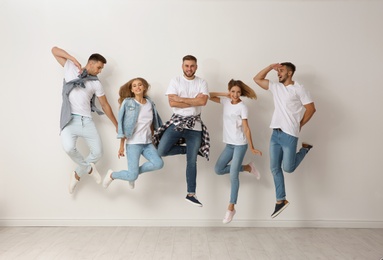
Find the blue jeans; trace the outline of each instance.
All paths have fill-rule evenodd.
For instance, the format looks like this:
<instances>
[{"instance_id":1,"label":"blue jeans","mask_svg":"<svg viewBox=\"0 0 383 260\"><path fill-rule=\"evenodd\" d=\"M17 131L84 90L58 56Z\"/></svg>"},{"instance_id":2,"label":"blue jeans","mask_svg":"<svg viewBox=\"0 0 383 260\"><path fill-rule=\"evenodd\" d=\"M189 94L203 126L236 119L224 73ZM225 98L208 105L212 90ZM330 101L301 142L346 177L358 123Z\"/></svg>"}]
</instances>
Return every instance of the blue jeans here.
<instances>
[{"instance_id":1,"label":"blue jeans","mask_svg":"<svg viewBox=\"0 0 383 260\"><path fill-rule=\"evenodd\" d=\"M196 190L196 186L197 168L196 169L198 152L201 145L202 137L202 132L193 130L185 129L179 132L174 130L175 126L172 124L166 129L161 138L158 147L158 154L163 157L164 156L168 156L180 154L186 154L187 163L186 170L187 192L191 194L194 194ZM182 146L176 145L177 141L181 138L185 138L186 146Z\"/></svg>"},{"instance_id":2,"label":"blue jeans","mask_svg":"<svg viewBox=\"0 0 383 260\"><path fill-rule=\"evenodd\" d=\"M68 125L61 131L61 137L62 145L64 150L74 162L78 165L75 171L79 177L90 172L91 168L90 163L95 163L101 158L102 154L102 142L92 118L76 115L72 115L72 119ZM88 156L85 159L82 154L77 150L76 145L77 140L79 137L83 138L88 146L90 151Z\"/></svg>"},{"instance_id":3,"label":"blue jeans","mask_svg":"<svg viewBox=\"0 0 383 260\"><path fill-rule=\"evenodd\" d=\"M286 199L285 187L283 171L291 173L297 168L304 158L308 151L308 149L302 148L296 153L298 138L283 132L283 131L274 129L272 133L270 144L270 166L274 181L276 193L276 197L277 201Z\"/></svg>"},{"instance_id":4,"label":"blue jeans","mask_svg":"<svg viewBox=\"0 0 383 260\"><path fill-rule=\"evenodd\" d=\"M163 166L163 161L158 154L156 149L152 143L148 144L126 144L126 153L128 164L128 170L124 170L112 173L112 179L119 179L129 181L135 181L138 177L138 175L142 173L161 169ZM139 164L141 153L148 161L139 166Z\"/></svg>"},{"instance_id":5,"label":"blue jeans","mask_svg":"<svg viewBox=\"0 0 383 260\"><path fill-rule=\"evenodd\" d=\"M242 164L245 155L249 144L242 145L238 145L226 144L225 148L218 159L215 166L215 171L217 175L222 175L230 173L231 187L230 204L236 204L238 195L239 185L239 172L244 170ZM231 161L231 164L228 163Z\"/></svg>"}]
</instances>

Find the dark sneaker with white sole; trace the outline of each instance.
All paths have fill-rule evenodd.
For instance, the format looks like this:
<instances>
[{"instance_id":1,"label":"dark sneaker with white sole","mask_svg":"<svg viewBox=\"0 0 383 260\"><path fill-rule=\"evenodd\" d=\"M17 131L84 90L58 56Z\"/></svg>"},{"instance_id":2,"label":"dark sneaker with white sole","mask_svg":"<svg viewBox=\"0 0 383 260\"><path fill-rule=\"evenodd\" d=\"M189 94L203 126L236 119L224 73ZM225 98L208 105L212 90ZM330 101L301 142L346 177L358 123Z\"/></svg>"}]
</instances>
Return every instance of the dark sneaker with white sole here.
<instances>
[{"instance_id":1,"label":"dark sneaker with white sole","mask_svg":"<svg viewBox=\"0 0 383 260\"><path fill-rule=\"evenodd\" d=\"M185 199L187 201L194 205L201 207L203 206L202 203L200 203L195 195L189 196L188 194Z\"/></svg>"},{"instance_id":2,"label":"dark sneaker with white sole","mask_svg":"<svg viewBox=\"0 0 383 260\"><path fill-rule=\"evenodd\" d=\"M280 214L289 204L290 203L286 200L283 200L282 203L278 204L275 205L275 210L273 214L272 213L271 217L274 218Z\"/></svg>"},{"instance_id":3,"label":"dark sneaker with white sole","mask_svg":"<svg viewBox=\"0 0 383 260\"><path fill-rule=\"evenodd\" d=\"M302 144L302 148L304 148L308 150L309 152L313 147L313 145L303 142Z\"/></svg>"}]
</instances>

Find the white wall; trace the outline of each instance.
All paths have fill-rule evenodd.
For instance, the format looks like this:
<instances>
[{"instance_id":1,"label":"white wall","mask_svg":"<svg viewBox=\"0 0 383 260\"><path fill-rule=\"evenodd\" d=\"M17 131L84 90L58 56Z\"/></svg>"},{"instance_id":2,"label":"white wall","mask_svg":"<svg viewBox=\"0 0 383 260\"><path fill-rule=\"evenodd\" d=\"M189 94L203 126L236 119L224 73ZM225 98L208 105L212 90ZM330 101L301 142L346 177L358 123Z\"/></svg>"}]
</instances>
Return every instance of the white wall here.
<instances>
[{"instance_id":1,"label":"white wall","mask_svg":"<svg viewBox=\"0 0 383 260\"><path fill-rule=\"evenodd\" d=\"M0 225L220 225L228 202L230 188L229 177L217 176L214 172L214 164L223 147L222 138L221 105L209 102L202 116L211 134L211 160L198 159L197 195L205 207L197 209L183 200L186 193L185 174L185 157L164 157L165 165L161 171L143 174L137 181L135 190L130 190L126 182L116 181L106 190L89 178L82 180L73 196L69 195L67 189L69 174L75 166L61 148L59 134L62 70L51 54L51 47L56 45L65 49L85 64L90 53L99 52L109 61L100 77L114 112L118 111L117 99L119 87L131 78L139 76L146 78L152 85L150 93L164 119L170 118L171 112L164 93L171 78L181 73L181 58L188 53L198 57L199 68L197 74L207 80L211 91L224 91L230 78L240 79L254 87L259 97L257 101L246 100L251 112L250 121L255 146L263 151L264 157L253 157L248 151L244 162L255 160L263 175L260 181L247 174L242 174L236 217L231 226L296 226L383 227L382 187L383 177L381 166L383 91L381 84L383 52L382 18L383 2L379 1L120 1L82 0L50 1L0 0L1 63L0 70L2 74L0 112L1 119L0 152ZM269 168L268 145L271 132L269 128L273 107L271 94L255 85L251 77L270 63L291 61L297 65L295 80L302 82L311 93L318 111L302 132L300 141L307 140L315 146L295 173L286 176L287 195L292 205L274 220L269 219L274 207L274 187ZM117 158L118 142L112 125L107 118L94 115L95 120L103 140L105 153L97 165L103 177L110 167L116 170L126 168L126 160ZM275 72L269 78L276 80Z\"/></svg>"}]
</instances>

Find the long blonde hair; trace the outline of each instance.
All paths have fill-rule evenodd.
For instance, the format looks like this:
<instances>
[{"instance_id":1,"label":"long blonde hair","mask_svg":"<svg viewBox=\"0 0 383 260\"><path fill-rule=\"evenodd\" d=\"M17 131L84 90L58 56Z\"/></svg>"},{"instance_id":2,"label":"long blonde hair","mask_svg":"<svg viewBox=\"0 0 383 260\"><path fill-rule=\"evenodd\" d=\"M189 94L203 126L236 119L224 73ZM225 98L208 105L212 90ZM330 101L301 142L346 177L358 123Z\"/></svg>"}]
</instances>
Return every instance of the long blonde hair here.
<instances>
[{"instance_id":1,"label":"long blonde hair","mask_svg":"<svg viewBox=\"0 0 383 260\"><path fill-rule=\"evenodd\" d=\"M231 79L228 84L228 90L230 91L232 87L237 86L241 89L241 96L244 96L251 99L257 99L257 96L254 90L240 80L237 80Z\"/></svg>"},{"instance_id":2,"label":"long blonde hair","mask_svg":"<svg viewBox=\"0 0 383 260\"><path fill-rule=\"evenodd\" d=\"M139 80L144 85L145 89L143 95L144 96L146 96L150 86L148 82L143 78L138 77L130 80L122 86L120 88L119 92L119 96L118 103L121 105L124 99L130 97L134 98L135 96L135 95L132 91L132 84L135 80Z\"/></svg>"}]
</instances>

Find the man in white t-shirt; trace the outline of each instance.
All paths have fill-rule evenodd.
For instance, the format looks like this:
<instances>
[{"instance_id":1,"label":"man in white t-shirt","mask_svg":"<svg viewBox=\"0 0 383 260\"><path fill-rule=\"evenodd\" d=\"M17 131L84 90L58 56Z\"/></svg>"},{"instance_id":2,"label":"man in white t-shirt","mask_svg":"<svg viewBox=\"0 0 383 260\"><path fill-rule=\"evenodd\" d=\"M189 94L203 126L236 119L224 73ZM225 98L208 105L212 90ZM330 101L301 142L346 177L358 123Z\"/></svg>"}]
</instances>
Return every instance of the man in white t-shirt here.
<instances>
[{"instance_id":1,"label":"man in white t-shirt","mask_svg":"<svg viewBox=\"0 0 383 260\"><path fill-rule=\"evenodd\" d=\"M102 157L102 145L101 140L91 116L91 111L96 111L100 114L104 114L96 108L94 104L94 96L97 96L102 109L117 129L117 121L109 104L105 95L104 90L100 82L96 76L101 72L107 60L100 54L91 54L86 65L83 69L81 64L72 56L64 50L57 47L52 47L52 53L60 65L64 67L63 105L62 105L60 125L61 131L61 139L64 150L77 165L76 170L72 172L68 191L72 194L81 177L87 174L95 178L97 183L101 183L101 177L94 164ZM91 151L85 159L76 147L78 137L83 138Z\"/></svg>"},{"instance_id":2,"label":"man in white t-shirt","mask_svg":"<svg viewBox=\"0 0 383 260\"><path fill-rule=\"evenodd\" d=\"M167 156L181 154L186 154L187 164L186 169L187 191L186 201L198 206L202 207L202 203L200 203L195 195L196 189L196 182L197 170L196 165L198 153L201 146L203 135L205 128L200 116L202 106L206 105L209 95L208 87L206 81L194 75L197 69L197 60L193 55L188 55L183 58L182 68L183 74L172 79L166 93L170 105L173 111L173 115L169 122L171 123L164 132L159 142L158 149L159 156ZM181 139L185 141L186 146L176 144Z\"/></svg>"},{"instance_id":3,"label":"man in white t-shirt","mask_svg":"<svg viewBox=\"0 0 383 260\"><path fill-rule=\"evenodd\" d=\"M276 201L275 209L271 217L274 218L287 207L289 203L286 199L285 187L283 171L291 173L295 170L302 161L307 153L313 146L303 142L300 150L296 152L297 148L298 136L301 129L311 118L316 111L314 103L311 98L309 92L304 89L304 87L297 82L292 80L293 75L295 71L295 65L289 62L271 64L263 69L254 77L254 81L262 88L266 90L270 90L273 95L275 109L272 118L270 126L273 130L270 142L270 166L274 181L276 192ZM278 72L279 83L273 82L265 79L266 75L273 69Z\"/></svg>"}]
</instances>

